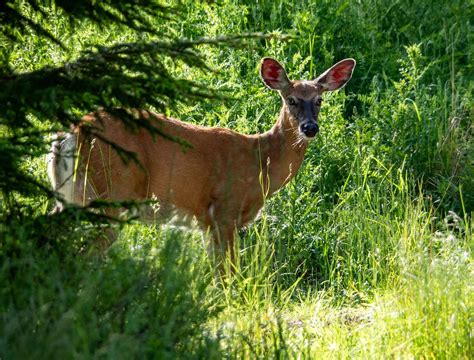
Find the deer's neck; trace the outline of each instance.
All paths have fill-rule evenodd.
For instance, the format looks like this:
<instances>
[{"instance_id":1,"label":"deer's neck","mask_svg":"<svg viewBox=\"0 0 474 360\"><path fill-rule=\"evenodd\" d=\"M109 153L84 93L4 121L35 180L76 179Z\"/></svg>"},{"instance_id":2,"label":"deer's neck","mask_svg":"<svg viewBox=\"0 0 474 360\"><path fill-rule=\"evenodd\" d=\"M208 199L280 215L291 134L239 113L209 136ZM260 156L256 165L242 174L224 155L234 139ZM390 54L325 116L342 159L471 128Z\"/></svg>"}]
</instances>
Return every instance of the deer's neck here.
<instances>
[{"instance_id":1,"label":"deer's neck","mask_svg":"<svg viewBox=\"0 0 474 360\"><path fill-rule=\"evenodd\" d=\"M259 136L260 157L265 183L270 195L282 187L294 177L301 166L307 146L307 141L300 139L297 127L292 126L286 107L283 105L278 120L271 130Z\"/></svg>"}]
</instances>

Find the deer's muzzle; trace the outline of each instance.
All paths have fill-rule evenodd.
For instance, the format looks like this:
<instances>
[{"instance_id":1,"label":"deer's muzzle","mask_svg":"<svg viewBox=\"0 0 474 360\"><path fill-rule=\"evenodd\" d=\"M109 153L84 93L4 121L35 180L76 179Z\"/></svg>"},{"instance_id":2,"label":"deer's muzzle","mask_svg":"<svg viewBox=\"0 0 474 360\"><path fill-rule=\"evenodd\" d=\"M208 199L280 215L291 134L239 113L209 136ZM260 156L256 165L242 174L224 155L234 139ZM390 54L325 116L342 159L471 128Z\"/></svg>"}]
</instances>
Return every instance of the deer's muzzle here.
<instances>
[{"instance_id":1,"label":"deer's muzzle","mask_svg":"<svg viewBox=\"0 0 474 360\"><path fill-rule=\"evenodd\" d=\"M318 132L319 132L319 128L316 122L306 122L300 126L300 130L307 138L311 138L315 137Z\"/></svg>"}]
</instances>

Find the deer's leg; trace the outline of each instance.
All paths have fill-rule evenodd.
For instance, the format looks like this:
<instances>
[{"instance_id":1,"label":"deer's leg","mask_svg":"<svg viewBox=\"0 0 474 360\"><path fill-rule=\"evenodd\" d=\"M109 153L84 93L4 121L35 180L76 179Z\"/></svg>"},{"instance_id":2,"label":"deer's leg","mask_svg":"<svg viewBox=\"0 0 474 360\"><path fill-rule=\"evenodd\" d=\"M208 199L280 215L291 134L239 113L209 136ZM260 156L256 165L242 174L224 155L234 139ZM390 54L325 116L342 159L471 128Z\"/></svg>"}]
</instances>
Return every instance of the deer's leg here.
<instances>
[{"instance_id":1,"label":"deer's leg","mask_svg":"<svg viewBox=\"0 0 474 360\"><path fill-rule=\"evenodd\" d=\"M208 221L211 238L210 243L208 247L208 251L218 266L222 269L227 257L228 257L233 265L235 258L234 240L236 223L231 216L225 216L228 215L218 204L211 204L209 208L209 216Z\"/></svg>"},{"instance_id":2,"label":"deer's leg","mask_svg":"<svg viewBox=\"0 0 474 360\"><path fill-rule=\"evenodd\" d=\"M212 260L221 277L230 274L234 273L235 260L234 237L234 227L226 227L220 226L218 227L212 227L210 230L207 249L209 256Z\"/></svg>"},{"instance_id":3,"label":"deer's leg","mask_svg":"<svg viewBox=\"0 0 474 360\"><path fill-rule=\"evenodd\" d=\"M99 229L99 232L95 238L91 239L91 241L87 244L83 250L84 252L94 254L101 256L105 255L110 247L117 239L119 230L117 226L112 219L118 217L120 212L119 209L112 209L108 208L103 210L106 215L111 218L110 223L106 225L106 227L102 229Z\"/></svg>"},{"instance_id":4,"label":"deer's leg","mask_svg":"<svg viewBox=\"0 0 474 360\"><path fill-rule=\"evenodd\" d=\"M215 256L219 257L223 259L228 256L233 263L235 259L234 238L234 227L228 226L220 226L218 227L214 227L211 232L212 236L212 246Z\"/></svg>"}]
</instances>

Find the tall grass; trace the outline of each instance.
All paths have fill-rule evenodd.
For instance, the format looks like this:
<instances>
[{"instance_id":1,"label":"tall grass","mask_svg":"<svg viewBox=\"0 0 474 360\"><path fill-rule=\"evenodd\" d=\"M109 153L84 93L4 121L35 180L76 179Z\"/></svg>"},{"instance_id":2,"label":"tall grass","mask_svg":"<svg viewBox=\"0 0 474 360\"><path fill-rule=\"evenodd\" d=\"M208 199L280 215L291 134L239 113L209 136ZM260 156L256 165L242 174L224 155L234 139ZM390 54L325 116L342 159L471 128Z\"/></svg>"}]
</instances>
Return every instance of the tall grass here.
<instances>
[{"instance_id":1,"label":"tall grass","mask_svg":"<svg viewBox=\"0 0 474 360\"><path fill-rule=\"evenodd\" d=\"M343 91L324 97L318 138L310 145L302 169L289 185L267 201L259 220L239 233L237 261L228 277L220 280L212 270L197 232L129 224L104 259L77 254L77 247L90 237L83 227L51 247L31 242L25 218L0 241L0 358L120 358L143 357L172 358L472 358L474 280L472 263L474 191L472 69L472 5L464 1L447 1L434 5L427 1L269 1L257 1L187 2L182 11L185 21L172 31L189 38L239 32L278 31L293 35L292 41L259 40L238 49L201 47L210 67L218 72L196 72L179 63L169 64L172 72L220 89L233 97L233 101L201 103L169 109L170 114L190 122L228 127L248 134L268 130L279 112L280 97L266 90L257 76L260 57L273 55L285 65L291 78L311 79L338 60L353 56L358 62L353 79ZM66 52L29 37L11 54L11 67L24 72L46 64L57 64L74 57L90 43L108 44L131 39L131 35L117 28L99 30L87 22L72 30L60 15L51 17L50 30L66 39L71 48ZM19 203L31 208L31 218L48 211L48 199L24 198ZM44 159L35 158L24 164L39 178L45 179ZM55 231L47 216L41 231Z\"/></svg>"},{"instance_id":2,"label":"tall grass","mask_svg":"<svg viewBox=\"0 0 474 360\"><path fill-rule=\"evenodd\" d=\"M299 278L292 273L293 285L287 286L280 276L289 277L287 263L271 271L268 264L278 251L270 237L261 239L248 254L246 247L242 251L241 264L246 263L224 289L226 308L211 324L215 333L220 335L224 353L231 358L358 358L362 359L391 357L402 358L469 358L472 353L472 316L474 288L472 280L472 260L469 243L472 247L472 230L464 232L465 227L472 229L472 224L465 224L461 218L446 220L445 225L450 231L433 233L433 212L424 203L423 198L415 202L409 201L404 179L400 179L401 187L397 188L402 210L392 219L386 216L375 218L371 212L358 211L357 207L364 205L366 210L373 207L367 204L367 198L377 199L378 195L366 195L361 199L347 200L351 205L351 215L341 210L335 222L346 225L345 241L338 242L330 263L320 262L322 268L330 269L326 286L302 286L304 274Z\"/></svg>"}]
</instances>

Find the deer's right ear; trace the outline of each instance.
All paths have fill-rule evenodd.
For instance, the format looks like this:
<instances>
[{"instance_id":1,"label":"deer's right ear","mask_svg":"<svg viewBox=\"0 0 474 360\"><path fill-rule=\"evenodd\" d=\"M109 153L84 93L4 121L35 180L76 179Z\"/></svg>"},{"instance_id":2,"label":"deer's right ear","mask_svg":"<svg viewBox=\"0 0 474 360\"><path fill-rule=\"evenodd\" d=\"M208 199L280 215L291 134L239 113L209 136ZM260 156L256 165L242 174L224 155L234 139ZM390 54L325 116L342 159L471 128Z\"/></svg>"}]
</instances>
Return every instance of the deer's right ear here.
<instances>
[{"instance_id":1,"label":"deer's right ear","mask_svg":"<svg viewBox=\"0 0 474 360\"><path fill-rule=\"evenodd\" d=\"M261 76L265 85L271 89L278 90L283 90L290 85L290 81L287 76L286 72L282 65L277 61L271 58L266 57L262 59L260 71Z\"/></svg>"}]
</instances>

